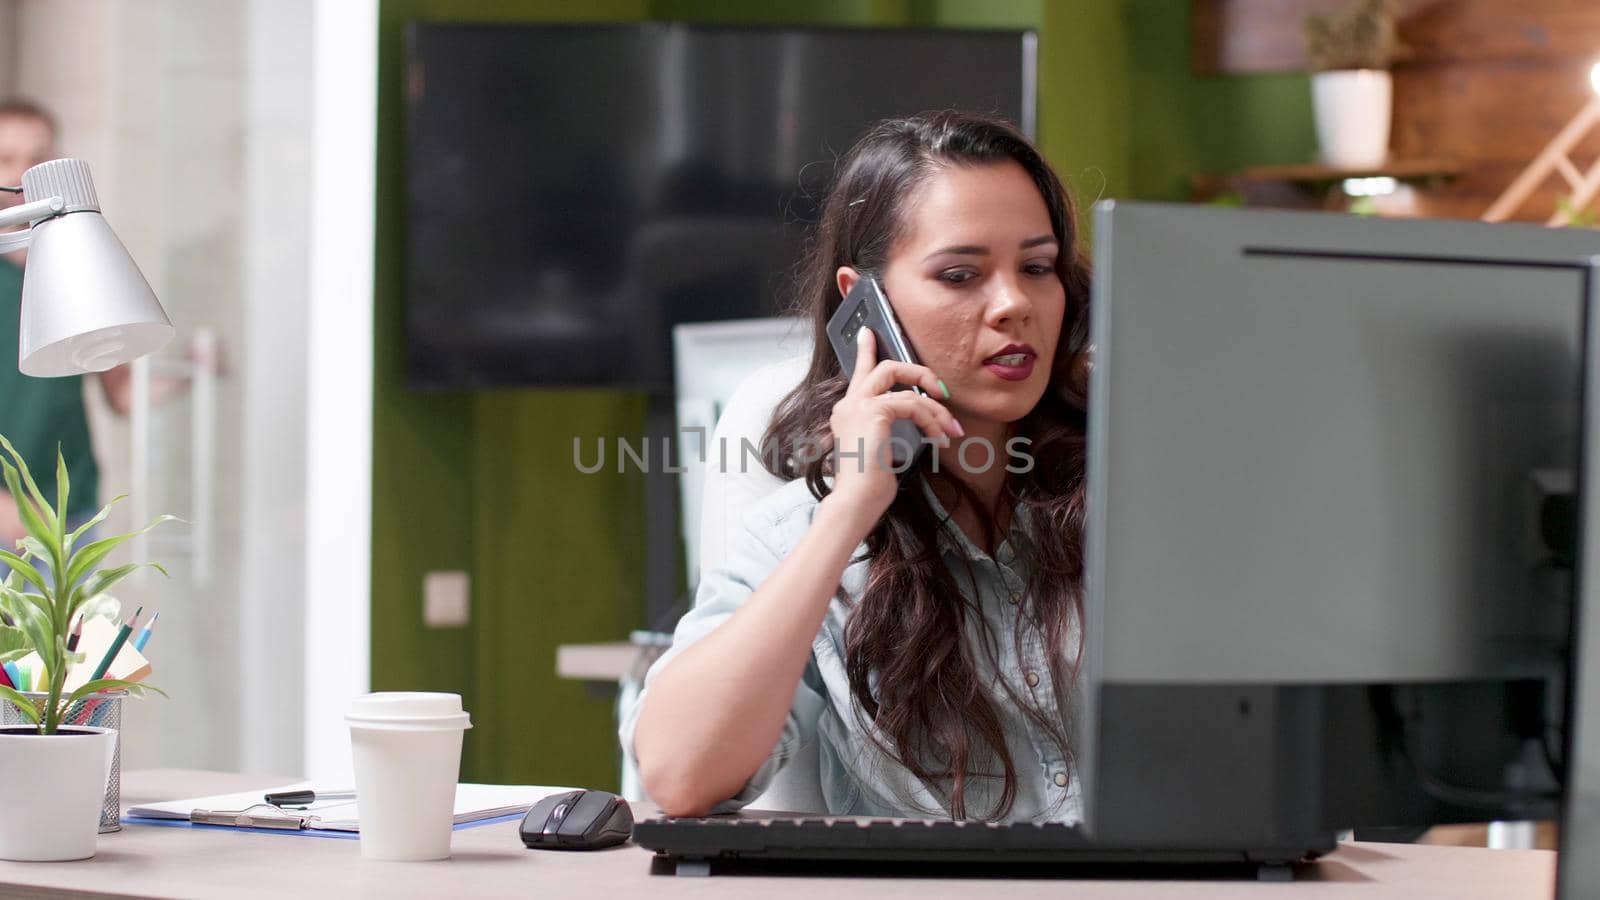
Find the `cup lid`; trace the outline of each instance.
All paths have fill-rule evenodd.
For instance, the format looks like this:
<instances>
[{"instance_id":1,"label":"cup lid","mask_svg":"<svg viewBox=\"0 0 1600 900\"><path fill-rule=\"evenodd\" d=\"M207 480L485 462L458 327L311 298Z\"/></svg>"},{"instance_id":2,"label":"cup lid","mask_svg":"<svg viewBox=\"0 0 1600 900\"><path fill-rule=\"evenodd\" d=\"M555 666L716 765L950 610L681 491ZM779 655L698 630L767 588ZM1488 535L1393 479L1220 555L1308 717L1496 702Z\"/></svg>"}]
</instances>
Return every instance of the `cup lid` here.
<instances>
[{"instance_id":1,"label":"cup lid","mask_svg":"<svg viewBox=\"0 0 1600 900\"><path fill-rule=\"evenodd\" d=\"M462 708L460 694L439 692L377 692L353 698L346 720L349 724L370 727L435 728L471 728L470 717Z\"/></svg>"}]
</instances>

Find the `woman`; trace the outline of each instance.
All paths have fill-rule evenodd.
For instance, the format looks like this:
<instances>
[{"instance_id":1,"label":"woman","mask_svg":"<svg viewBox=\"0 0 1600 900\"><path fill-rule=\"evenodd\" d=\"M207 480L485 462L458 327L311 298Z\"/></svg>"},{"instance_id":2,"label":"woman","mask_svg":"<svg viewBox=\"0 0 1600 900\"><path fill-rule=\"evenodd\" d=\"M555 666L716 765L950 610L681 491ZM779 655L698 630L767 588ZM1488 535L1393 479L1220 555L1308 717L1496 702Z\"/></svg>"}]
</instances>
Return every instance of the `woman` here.
<instances>
[{"instance_id":1,"label":"woman","mask_svg":"<svg viewBox=\"0 0 1600 900\"><path fill-rule=\"evenodd\" d=\"M830 813L1071 822L1081 817L1067 728L1081 636L1084 390L1089 272L1078 248L1070 201L1050 166L1014 127L992 118L949 112L879 123L841 159L800 283L802 301L815 325L816 347L807 376L776 412L766 439L777 444L777 473L792 480L752 510L726 566L709 573L621 731L648 793L670 815L699 815L749 803L802 742L820 737L821 784ZM863 328L854 372L842 373L823 327L858 278L870 276L881 284L921 365L876 361L871 332ZM897 418L913 419L931 444L903 479L871 457ZM861 455L806 453L817 442ZM920 386L926 394L889 390L896 383Z\"/></svg>"}]
</instances>

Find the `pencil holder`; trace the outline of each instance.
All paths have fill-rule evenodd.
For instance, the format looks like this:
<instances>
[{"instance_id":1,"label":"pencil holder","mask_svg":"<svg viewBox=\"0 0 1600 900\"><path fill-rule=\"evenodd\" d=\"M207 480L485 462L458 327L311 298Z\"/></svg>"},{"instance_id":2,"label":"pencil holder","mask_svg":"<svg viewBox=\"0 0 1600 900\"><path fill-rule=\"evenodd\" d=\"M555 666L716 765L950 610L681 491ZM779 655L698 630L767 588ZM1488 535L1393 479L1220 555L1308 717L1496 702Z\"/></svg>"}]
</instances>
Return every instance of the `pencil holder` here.
<instances>
[{"instance_id":1,"label":"pencil holder","mask_svg":"<svg viewBox=\"0 0 1600 900\"><path fill-rule=\"evenodd\" d=\"M79 700L70 707L60 723L64 726L80 725L113 729L116 734L113 757L100 819L99 833L120 832L120 736L123 702L127 695L127 691L103 691ZM11 702L0 702L0 727L26 726L31 724ZM25 696L42 704L48 699L47 694L40 692L24 692Z\"/></svg>"}]
</instances>

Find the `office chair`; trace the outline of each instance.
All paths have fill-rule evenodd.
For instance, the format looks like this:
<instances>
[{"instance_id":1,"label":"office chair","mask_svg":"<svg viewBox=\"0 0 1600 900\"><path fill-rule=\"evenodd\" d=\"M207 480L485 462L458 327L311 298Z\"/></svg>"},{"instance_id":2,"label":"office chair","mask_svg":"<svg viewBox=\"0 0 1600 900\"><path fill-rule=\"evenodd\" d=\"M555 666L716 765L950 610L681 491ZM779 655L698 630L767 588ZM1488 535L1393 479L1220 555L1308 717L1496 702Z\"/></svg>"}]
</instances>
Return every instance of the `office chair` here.
<instances>
[{"instance_id":1,"label":"office chair","mask_svg":"<svg viewBox=\"0 0 1600 900\"><path fill-rule=\"evenodd\" d=\"M710 444L714 449L726 441L729 463L724 471L721 465L707 464L702 494L698 570L702 575L723 562L730 550L729 541L746 509L785 482L767 472L752 454L747 465L739 465L739 450L747 439L752 446L759 446L777 403L800 382L809 364L809 356L802 355L764 366L747 377L729 398L719 418ZM826 812L821 789L817 740L811 740L778 773L769 789L750 804L754 808L806 812Z\"/></svg>"}]
</instances>

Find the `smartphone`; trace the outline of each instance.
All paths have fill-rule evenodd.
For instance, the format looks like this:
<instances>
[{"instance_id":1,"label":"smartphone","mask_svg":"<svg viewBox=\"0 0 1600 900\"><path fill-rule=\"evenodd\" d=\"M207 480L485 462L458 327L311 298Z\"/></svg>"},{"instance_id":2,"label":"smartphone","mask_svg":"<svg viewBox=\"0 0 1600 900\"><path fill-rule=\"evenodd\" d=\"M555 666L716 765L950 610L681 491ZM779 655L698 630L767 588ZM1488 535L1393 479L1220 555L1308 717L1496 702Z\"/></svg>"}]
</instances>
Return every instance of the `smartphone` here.
<instances>
[{"instance_id":1,"label":"smartphone","mask_svg":"<svg viewBox=\"0 0 1600 900\"><path fill-rule=\"evenodd\" d=\"M871 276L861 276L827 323L827 334L845 375L850 376L856 365L857 337L861 328L869 328L874 334L878 360L890 359L913 364L917 362L880 284ZM891 462L903 477L924 449L923 432L912 419L896 419L891 429ZM922 388L897 383L891 390L911 390L924 395Z\"/></svg>"}]
</instances>

